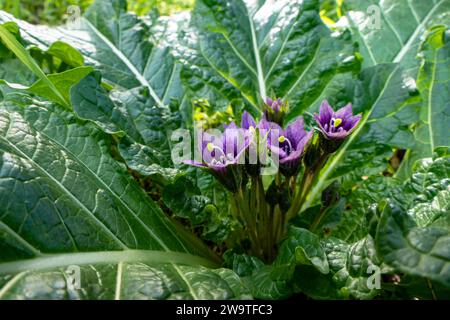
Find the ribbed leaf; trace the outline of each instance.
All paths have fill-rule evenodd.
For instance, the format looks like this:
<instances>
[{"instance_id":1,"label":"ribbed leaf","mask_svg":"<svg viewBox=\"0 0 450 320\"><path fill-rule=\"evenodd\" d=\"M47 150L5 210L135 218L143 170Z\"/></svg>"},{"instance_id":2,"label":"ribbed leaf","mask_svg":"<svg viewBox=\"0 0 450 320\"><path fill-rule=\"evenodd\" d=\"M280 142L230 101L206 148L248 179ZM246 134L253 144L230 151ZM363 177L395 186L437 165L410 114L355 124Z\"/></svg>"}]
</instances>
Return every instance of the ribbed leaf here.
<instances>
[{"instance_id":1,"label":"ribbed leaf","mask_svg":"<svg viewBox=\"0 0 450 320\"><path fill-rule=\"evenodd\" d=\"M449 208L450 198L450 158L441 158L434 161L427 159L422 161L417 167L416 171L410 180L405 183L403 190L405 190L404 194L393 195L396 201L387 204L383 211L378 228L376 240L378 250L385 263L400 271L411 275L424 277L441 283L450 288L450 212Z\"/></svg>"},{"instance_id":2,"label":"ribbed leaf","mask_svg":"<svg viewBox=\"0 0 450 320\"><path fill-rule=\"evenodd\" d=\"M177 112L173 112L167 107L160 108L154 105L154 101L149 95L147 87L137 87L124 92L114 91L110 94L101 86L99 74L92 74L83 79L71 89L71 99L74 106L74 110L78 117L93 121L106 132L119 136L119 152L130 168L145 176L149 175L158 174L168 179L177 175L178 171L174 169L171 157L171 147L170 138L172 130L180 128L182 124L181 115Z\"/></svg>"},{"instance_id":3,"label":"ribbed leaf","mask_svg":"<svg viewBox=\"0 0 450 320\"><path fill-rule=\"evenodd\" d=\"M432 156L435 149L439 147L446 147L450 146L450 136L448 128L450 120L450 41L446 40L446 33L450 33L449 29L443 26L438 26L431 29L426 40L423 44L421 52L422 62L418 77L417 85L421 93L423 101L420 111L420 120L415 130L416 140L416 145L408 153L400 173L403 176L409 175L413 164L416 160Z\"/></svg>"},{"instance_id":4,"label":"ribbed leaf","mask_svg":"<svg viewBox=\"0 0 450 320\"><path fill-rule=\"evenodd\" d=\"M244 294L239 279L231 271L206 269L198 265L215 266L215 258L201 243L167 218L139 187L123 168L109 156L110 139L92 124L83 122L49 104L41 105L28 100L26 109L5 101L0 108L0 228L0 298L77 298L101 299L126 298L237 298ZM80 267L81 289L73 289L64 279L68 276L67 267Z\"/></svg>"},{"instance_id":5,"label":"ribbed leaf","mask_svg":"<svg viewBox=\"0 0 450 320\"><path fill-rule=\"evenodd\" d=\"M313 265L320 273L327 274L329 271L329 265L324 251L320 243L320 240L318 236L305 229L302 228L290 227L288 237L281 245L279 254L274 264L285 264L294 263L308 265Z\"/></svg>"},{"instance_id":6,"label":"ribbed leaf","mask_svg":"<svg viewBox=\"0 0 450 320\"><path fill-rule=\"evenodd\" d=\"M244 254L237 254L233 251L229 251L224 254L225 265L228 267L233 269L241 278L244 283L249 289L253 296L259 299L270 299L270 300L287 298L292 294L292 290L290 282L294 271L295 265L289 261L284 261L280 264L275 263L272 265L265 265L262 261L255 257Z\"/></svg>"},{"instance_id":7,"label":"ribbed leaf","mask_svg":"<svg viewBox=\"0 0 450 320\"><path fill-rule=\"evenodd\" d=\"M367 67L382 63L400 63L408 75L415 79L417 74L419 63L416 58L423 35L428 28L435 24L448 22L450 15L450 0L431 0L423 1L401 0L389 0L385 1L373 0L347 0L344 5L354 37L360 45L361 53L364 59L363 67Z\"/></svg>"},{"instance_id":8,"label":"ribbed leaf","mask_svg":"<svg viewBox=\"0 0 450 320\"><path fill-rule=\"evenodd\" d=\"M313 105L319 105L316 100L337 75L355 66L352 44L343 37L334 39L327 28L322 24L319 14L319 1L312 0L300 1L263 1L255 2L241 0L237 1L215 0L213 1L197 1L192 17L190 28L186 30L185 25L179 26L178 39L174 47L177 56L183 63L182 77L187 86L192 97L207 99L217 108L222 110L230 103L237 100L243 100L249 110L258 114L262 98L274 94L288 99L292 108L290 118Z\"/></svg>"},{"instance_id":9,"label":"ribbed leaf","mask_svg":"<svg viewBox=\"0 0 450 320\"><path fill-rule=\"evenodd\" d=\"M351 297L359 299L370 299L374 297L378 294L377 288L368 285L373 283L369 277L373 276L374 271L379 270L378 266L379 262L376 253L373 238L368 236L352 244L335 238L330 238L322 241L322 245L327 255L328 262L330 266L330 274L324 275L309 267L298 267L295 274L296 285L297 289L316 299L341 299Z\"/></svg>"}]
</instances>

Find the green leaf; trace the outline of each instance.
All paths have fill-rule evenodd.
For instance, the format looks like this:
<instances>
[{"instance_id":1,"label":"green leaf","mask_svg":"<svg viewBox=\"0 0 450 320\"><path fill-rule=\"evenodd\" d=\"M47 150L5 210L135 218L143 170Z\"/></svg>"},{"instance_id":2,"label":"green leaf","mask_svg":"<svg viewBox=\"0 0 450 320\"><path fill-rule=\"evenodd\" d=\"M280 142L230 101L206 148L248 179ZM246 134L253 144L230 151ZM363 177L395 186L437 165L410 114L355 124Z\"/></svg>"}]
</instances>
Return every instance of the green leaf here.
<instances>
[{"instance_id":1,"label":"green leaf","mask_svg":"<svg viewBox=\"0 0 450 320\"><path fill-rule=\"evenodd\" d=\"M52 96L55 102L59 103L67 108L70 108L70 103L62 93L55 85L54 82L49 79L26 50L8 30L8 29L1 25L0 26L0 37L5 45L15 54L20 61L24 64L39 78L42 83L41 86L44 85L50 93L47 94Z\"/></svg>"},{"instance_id":2,"label":"green leaf","mask_svg":"<svg viewBox=\"0 0 450 320\"><path fill-rule=\"evenodd\" d=\"M208 249L180 226L167 218L163 213L127 173L126 169L109 156L110 138L88 122L77 120L73 115L47 103L43 104L29 100L26 109L9 100L0 104L0 202L4 204L0 208L0 298L9 299L20 298L35 299L52 298L90 299L171 298L237 298L246 291L236 276L225 270L212 270L198 266L215 267L216 259ZM69 266L80 266L82 289L71 289L64 280Z\"/></svg>"},{"instance_id":3,"label":"green leaf","mask_svg":"<svg viewBox=\"0 0 450 320\"><path fill-rule=\"evenodd\" d=\"M378 222L378 204L386 198L390 197L401 189L397 180L379 175L375 175L353 186L353 190L346 196L346 209L342 213L342 219L334 228L330 230L329 235L343 240L349 242L354 242L363 238L368 234L375 236L374 230Z\"/></svg>"},{"instance_id":4,"label":"green leaf","mask_svg":"<svg viewBox=\"0 0 450 320\"><path fill-rule=\"evenodd\" d=\"M210 198L200 195L200 190L197 189L189 179L184 176L181 176L172 183L165 186L162 196L165 205L173 211L176 216L188 219L194 226L204 222L208 217L209 212L206 208L210 202Z\"/></svg>"},{"instance_id":5,"label":"green leaf","mask_svg":"<svg viewBox=\"0 0 450 320\"><path fill-rule=\"evenodd\" d=\"M231 250L228 251L223 254L224 263L224 267L225 266L235 271L234 272L241 277L251 276L256 270L258 270L264 266L264 263L256 257L245 254L239 254Z\"/></svg>"},{"instance_id":6,"label":"green leaf","mask_svg":"<svg viewBox=\"0 0 450 320\"><path fill-rule=\"evenodd\" d=\"M317 100L325 88L340 74L357 67L353 51L353 44L345 37L332 37L330 32L320 20L319 11L319 1L278 1L274 4L268 1L253 2L241 0L237 1L213 0L215 1L198 1L192 13L191 30L182 25L178 27L178 40L174 44L174 50L178 59L183 63L182 78L193 98L203 98L209 100L219 110L224 110L227 105L237 100L243 100L249 110L257 115L262 99L271 94L289 99L291 108L290 119L312 106L320 104Z\"/></svg>"},{"instance_id":7,"label":"green leaf","mask_svg":"<svg viewBox=\"0 0 450 320\"><path fill-rule=\"evenodd\" d=\"M450 187L446 190L439 191L432 201L431 203L420 203L411 209L407 212L412 216L413 216L418 226L425 226L433 224L434 226L450 227L450 215L447 213L450 212Z\"/></svg>"},{"instance_id":8,"label":"green leaf","mask_svg":"<svg viewBox=\"0 0 450 320\"><path fill-rule=\"evenodd\" d=\"M265 265L262 261L255 257L244 254L239 254L233 251L228 251L224 254L225 266L233 269L240 277L253 296L258 299L268 299L272 300L279 299L283 299L289 297L292 293L292 289L290 283L294 269L294 265L289 263L280 265Z\"/></svg>"},{"instance_id":9,"label":"green leaf","mask_svg":"<svg viewBox=\"0 0 450 320\"><path fill-rule=\"evenodd\" d=\"M71 91L71 98L75 112L80 118L90 120L95 123L106 132L120 137L119 148L120 153L129 167L144 176L159 175L168 180L175 177L180 173L173 166L171 155L171 131L181 128L181 117L179 113L173 112L167 107L160 108L156 106L153 100L149 95L146 87L138 87L124 92L118 91L111 92L110 97L100 82L100 75L96 73L86 77L73 87Z\"/></svg>"},{"instance_id":10,"label":"green leaf","mask_svg":"<svg viewBox=\"0 0 450 320\"><path fill-rule=\"evenodd\" d=\"M52 90L50 90L48 86L42 79L37 81L30 86L26 86L21 84L15 83L10 83L4 80L0 79L0 83L8 85L11 89L18 90L24 90L42 97L54 102L59 103L60 99L59 95L63 97L66 101L70 101L70 96L69 92L73 85L77 83L86 76L93 71L93 67L79 67L59 73L46 75L48 79L58 91L59 96Z\"/></svg>"},{"instance_id":11,"label":"green leaf","mask_svg":"<svg viewBox=\"0 0 450 320\"><path fill-rule=\"evenodd\" d=\"M330 273L325 275L306 267L298 267L295 276L295 285L297 289L314 298L319 299L337 299L348 298L349 295L357 299L370 299L376 296L379 292L376 287L369 287L368 283L372 284L371 276L373 276L374 271L379 270L379 263L375 249L375 245L371 236L368 236L354 243L349 243L332 237L322 241L322 245L325 250L330 268Z\"/></svg>"},{"instance_id":12,"label":"green leaf","mask_svg":"<svg viewBox=\"0 0 450 320\"><path fill-rule=\"evenodd\" d=\"M421 93L423 99L423 103L420 112L420 121L415 129L416 143L413 149L407 155L405 163L400 174L403 176L410 173L413 164L416 160L432 156L436 148L450 146L450 135L448 131L448 124L450 120L449 112L450 108L450 42L445 40L445 36L449 31L445 26L438 26L429 30L428 36L421 49L422 64L418 76L417 85Z\"/></svg>"},{"instance_id":13,"label":"green leaf","mask_svg":"<svg viewBox=\"0 0 450 320\"><path fill-rule=\"evenodd\" d=\"M293 263L312 265L321 273L326 274L329 272L329 267L325 252L322 247L318 236L303 228L290 227L288 235L288 239L281 244L277 258L274 263L277 265Z\"/></svg>"},{"instance_id":14,"label":"green leaf","mask_svg":"<svg viewBox=\"0 0 450 320\"><path fill-rule=\"evenodd\" d=\"M364 144L365 148L355 145L349 146L348 150L345 156L330 175L329 179L343 178L341 182L344 187L351 188L355 182L363 182L362 178L378 174L381 172L385 171L388 165L388 161L392 156L392 147L388 145L383 144L381 140L371 146L368 144Z\"/></svg>"},{"instance_id":15,"label":"green leaf","mask_svg":"<svg viewBox=\"0 0 450 320\"><path fill-rule=\"evenodd\" d=\"M411 275L423 277L439 282L446 286L450 286L450 210L448 210L450 201L450 158L440 158L433 161L426 159L418 163L416 170L410 180L405 182L402 194L392 196L393 201L388 202L385 206L378 226L376 240L378 250L385 263L400 271Z\"/></svg>"},{"instance_id":16,"label":"green leaf","mask_svg":"<svg viewBox=\"0 0 450 320\"><path fill-rule=\"evenodd\" d=\"M446 190L450 183L448 179L450 176L450 163L449 158L438 158L433 160L429 158L418 161L414 167L414 172L409 180L405 182L401 199L401 202L404 208L410 208L419 203L430 202L437 196L438 192Z\"/></svg>"},{"instance_id":17,"label":"green leaf","mask_svg":"<svg viewBox=\"0 0 450 320\"><path fill-rule=\"evenodd\" d=\"M4 79L11 83L15 83L20 84L23 86L30 86L36 81L36 77L20 60L13 58L1 59L2 68L0 70L0 79ZM3 92L8 92L13 91L16 89L9 90L9 87L2 86L0 87Z\"/></svg>"},{"instance_id":18,"label":"green leaf","mask_svg":"<svg viewBox=\"0 0 450 320\"><path fill-rule=\"evenodd\" d=\"M256 271L249 277L241 279L249 287L252 295L257 299L272 300L287 299L292 293L291 280L294 269L292 265L284 265L280 266L264 266Z\"/></svg>"},{"instance_id":19,"label":"green leaf","mask_svg":"<svg viewBox=\"0 0 450 320\"><path fill-rule=\"evenodd\" d=\"M448 287L450 283L450 232L448 227L418 227L412 218L408 216L405 212L397 208L387 205L383 212L378 229L377 236L377 249L385 262L400 271L409 274L428 278L441 283Z\"/></svg>"},{"instance_id":20,"label":"green leaf","mask_svg":"<svg viewBox=\"0 0 450 320\"><path fill-rule=\"evenodd\" d=\"M75 49L67 43L61 41L57 41L52 43L46 53L58 58L65 63L70 66L75 67L79 67L84 65L84 58L79 51Z\"/></svg>"},{"instance_id":21,"label":"green leaf","mask_svg":"<svg viewBox=\"0 0 450 320\"><path fill-rule=\"evenodd\" d=\"M67 277L72 275L73 265L68 267L64 261L56 267L48 268L44 270L37 269L24 271L14 275L0 275L0 299L11 300L33 299L40 300L44 299L75 300L85 299L114 300L186 300L199 299L203 300L220 299L248 299L252 297L237 275L228 269L210 269L200 266L192 266L163 263L169 260L174 260L173 256L166 257L162 256L162 263L158 263L158 255L145 252L144 257L136 255L130 261L126 261L126 255L118 255L113 252L93 253L99 257L117 257L117 259L92 260L86 259L86 253L81 256L71 255L58 255L57 260L70 259L66 262L78 263L83 259L85 264L79 266L79 271L81 290L68 287ZM143 262L134 262L139 259Z\"/></svg>"},{"instance_id":22,"label":"green leaf","mask_svg":"<svg viewBox=\"0 0 450 320\"><path fill-rule=\"evenodd\" d=\"M168 47L153 44L157 41L144 19L126 11L127 4L125 0L96 0L87 10L81 20L81 29L76 31L67 29L63 27L51 28L43 26L35 26L16 19L4 12L0 12L0 21L15 21L19 26L24 40L46 51L57 40L65 42L81 52L87 65L91 65L100 70L105 81L119 88L129 89L142 86L146 87L155 104L160 107L169 104L171 99L175 98L184 106L187 102L179 77L180 65L175 62Z\"/></svg>"},{"instance_id":23,"label":"green leaf","mask_svg":"<svg viewBox=\"0 0 450 320\"><path fill-rule=\"evenodd\" d=\"M423 34L432 25L447 22L450 14L450 2L446 0L415 1L407 0L389 0L385 1L371 0L345 0L344 7L354 38L360 45L360 51L363 57L363 67L368 67L383 63L399 63L404 69L406 73L415 80L419 64L416 58ZM376 20L379 19L379 26Z\"/></svg>"}]
</instances>

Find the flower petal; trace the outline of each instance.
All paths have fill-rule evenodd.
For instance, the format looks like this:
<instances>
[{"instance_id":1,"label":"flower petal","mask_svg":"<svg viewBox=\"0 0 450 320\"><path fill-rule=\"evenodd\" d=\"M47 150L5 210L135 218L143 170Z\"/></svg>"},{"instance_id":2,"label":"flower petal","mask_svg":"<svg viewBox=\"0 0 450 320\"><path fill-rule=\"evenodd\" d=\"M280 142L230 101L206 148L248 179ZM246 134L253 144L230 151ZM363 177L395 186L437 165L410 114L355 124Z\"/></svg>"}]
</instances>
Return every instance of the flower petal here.
<instances>
[{"instance_id":1,"label":"flower petal","mask_svg":"<svg viewBox=\"0 0 450 320\"><path fill-rule=\"evenodd\" d=\"M350 133L351 132L355 129L360 120L361 120L362 116L363 115L359 114L355 116L350 118L345 125L344 129Z\"/></svg>"},{"instance_id":2,"label":"flower petal","mask_svg":"<svg viewBox=\"0 0 450 320\"><path fill-rule=\"evenodd\" d=\"M202 167L203 168L207 167L206 165L197 161L193 160L185 160L184 159L183 164L190 165L198 167Z\"/></svg>"},{"instance_id":3,"label":"flower petal","mask_svg":"<svg viewBox=\"0 0 450 320\"><path fill-rule=\"evenodd\" d=\"M326 134L327 138L331 140L341 140L346 138L349 134L349 132L348 132L344 130L340 131L329 133Z\"/></svg>"},{"instance_id":4,"label":"flower petal","mask_svg":"<svg viewBox=\"0 0 450 320\"><path fill-rule=\"evenodd\" d=\"M334 114L334 112L327 100L324 100L320 106L319 117L320 124L323 126L328 123L329 123Z\"/></svg>"},{"instance_id":5,"label":"flower petal","mask_svg":"<svg viewBox=\"0 0 450 320\"><path fill-rule=\"evenodd\" d=\"M297 150L289 154L289 156L282 158L280 156L280 160L279 162L280 164L284 164L295 161L299 161L303 150Z\"/></svg>"},{"instance_id":6,"label":"flower petal","mask_svg":"<svg viewBox=\"0 0 450 320\"><path fill-rule=\"evenodd\" d=\"M306 146L312 137L313 135L313 131L309 131L311 132L306 132L306 135L301 139L297 145L296 150L299 151L303 151Z\"/></svg>"},{"instance_id":7,"label":"flower petal","mask_svg":"<svg viewBox=\"0 0 450 320\"><path fill-rule=\"evenodd\" d=\"M340 109L334 114L335 118L339 118L343 120L344 121L352 117L352 104L350 103Z\"/></svg>"},{"instance_id":8,"label":"flower petal","mask_svg":"<svg viewBox=\"0 0 450 320\"><path fill-rule=\"evenodd\" d=\"M300 140L304 138L305 137L307 133L304 129L304 121L302 117L298 117L295 121L288 125L285 132L287 137L290 141L291 144L294 149L297 149L297 145L299 144Z\"/></svg>"},{"instance_id":9,"label":"flower petal","mask_svg":"<svg viewBox=\"0 0 450 320\"><path fill-rule=\"evenodd\" d=\"M241 127L245 129L249 129L250 127L251 126L255 128L256 128L256 123L254 119L251 114L246 111L244 111L243 115L242 113L241 123Z\"/></svg>"}]
</instances>

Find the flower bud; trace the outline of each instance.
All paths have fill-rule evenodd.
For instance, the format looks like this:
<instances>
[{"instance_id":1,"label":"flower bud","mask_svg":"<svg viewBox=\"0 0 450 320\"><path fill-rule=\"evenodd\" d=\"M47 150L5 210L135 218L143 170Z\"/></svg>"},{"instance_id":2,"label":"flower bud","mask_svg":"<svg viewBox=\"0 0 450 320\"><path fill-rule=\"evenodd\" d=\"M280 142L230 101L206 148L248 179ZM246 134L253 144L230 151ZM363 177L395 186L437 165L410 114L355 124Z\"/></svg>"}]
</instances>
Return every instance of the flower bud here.
<instances>
[{"instance_id":1,"label":"flower bud","mask_svg":"<svg viewBox=\"0 0 450 320\"><path fill-rule=\"evenodd\" d=\"M278 124L282 126L283 124L284 117L288 110L288 103L283 101L281 98L276 99L272 99L268 97L267 97L265 102L264 109L264 113L265 117L269 122L273 122Z\"/></svg>"}]
</instances>

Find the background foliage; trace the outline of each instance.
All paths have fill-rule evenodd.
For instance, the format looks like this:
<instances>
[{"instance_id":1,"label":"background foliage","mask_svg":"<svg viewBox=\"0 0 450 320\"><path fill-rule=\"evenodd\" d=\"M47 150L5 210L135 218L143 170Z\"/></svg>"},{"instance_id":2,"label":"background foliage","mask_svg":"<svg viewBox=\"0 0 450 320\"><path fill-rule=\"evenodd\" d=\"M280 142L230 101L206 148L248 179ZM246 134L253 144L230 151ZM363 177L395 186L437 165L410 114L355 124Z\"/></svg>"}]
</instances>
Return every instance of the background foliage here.
<instances>
[{"instance_id":1,"label":"background foliage","mask_svg":"<svg viewBox=\"0 0 450 320\"><path fill-rule=\"evenodd\" d=\"M66 19L67 9L70 5L78 5L83 13L91 3L92 4L93 0L43 0L39 1L27 0L0 0L0 9L11 13L17 18L25 20L35 24L48 24L55 25L60 24ZM129 9L139 15L143 15L155 8L163 15L168 15L183 10L192 9L195 0L133 0L128 2Z\"/></svg>"}]
</instances>

